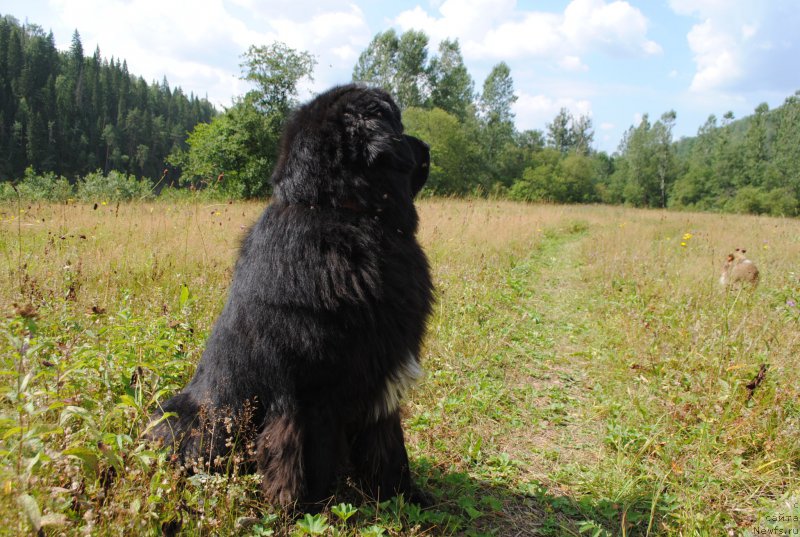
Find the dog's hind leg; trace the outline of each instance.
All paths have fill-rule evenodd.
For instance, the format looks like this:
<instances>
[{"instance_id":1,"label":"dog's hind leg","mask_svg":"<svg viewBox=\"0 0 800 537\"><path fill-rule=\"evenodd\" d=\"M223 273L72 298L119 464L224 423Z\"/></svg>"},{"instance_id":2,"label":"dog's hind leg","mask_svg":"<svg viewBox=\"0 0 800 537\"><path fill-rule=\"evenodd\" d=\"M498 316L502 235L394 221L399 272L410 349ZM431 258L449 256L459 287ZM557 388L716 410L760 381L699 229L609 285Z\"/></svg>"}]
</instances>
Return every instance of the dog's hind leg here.
<instances>
[{"instance_id":1,"label":"dog's hind leg","mask_svg":"<svg viewBox=\"0 0 800 537\"><path fill-rule=\"evenodd\" d=\"M311 408L303 410L299 416L287 414L274 417L265 426L259 438L257 459L259 471L262 475L262 484L267 500L290 509L299 503L306 510L314 510L331 495L340 463L343 442L338 422L328 409Z\"/></svg>"},{"instance_id":2,"label":"dog's hind leg","mask_svg":"<svg viewBox=\"0 0 800 537\"><path fill-rule=\"evenodd\" d=\"M262 477L262 487L267 501L279 505L284 508L293 508L300 499L303 493L304 478L305 472L303 456L304 431L301 422L293 415L279 415L268 420L257 441L257 462L258 470Z\"/></svg>"}]
</instances>

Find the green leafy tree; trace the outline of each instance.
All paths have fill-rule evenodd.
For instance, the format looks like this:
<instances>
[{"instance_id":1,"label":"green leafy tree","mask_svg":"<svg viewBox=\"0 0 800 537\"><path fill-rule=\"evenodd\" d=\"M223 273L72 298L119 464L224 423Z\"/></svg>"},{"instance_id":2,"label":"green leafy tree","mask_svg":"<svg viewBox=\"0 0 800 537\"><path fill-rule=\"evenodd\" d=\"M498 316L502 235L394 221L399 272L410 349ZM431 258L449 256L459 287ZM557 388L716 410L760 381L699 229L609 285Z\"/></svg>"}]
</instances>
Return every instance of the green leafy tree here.
<instances>
[{"instance_id":1,"label":"green leafy tree","mask_svg":"<svg viewBox=\"0 0 800 537\"><path fill-rule=\"evenodd\" d=\"M618 162L614 156L610 156L606 153L601 151L593 154L592 157L594 161L595 176L594 185L596 200L603 203L622 203L622 198L613 189L611 180L614 175Z\"/></svg>"},{"instance_id":2,"label":"green leafy tree","mask_svg":"<svg viewBox=\"0 0 800 537\"><path fill-rule=\"evenodd\" d=\"M800 127L800 89L795 94L787 98L784 103L777 112L777 125L775 141L773 147L775 171L776 177L771 182L783 185L793 194L794 199L800 199Z\"/></svg>"},{"instance_id":3,"label":"green leafy tree","mask_svg":"<svg viewBox=\"0 0 800 537\"><path fill-rule=\"evenodd\" d=\"M737 184L743 184L740 178L744 176L741 146L737 141L730 126L734 119L733 113L729 111L724 115L722 124L716 133L711 161L712 175L714 179L716 195L715 205L722 206L730 199L735 196Z\"/></svg>"},{"instance_id":4,"label":"green leafy tree","mask_svg":"<svg viewBox=\"0 0 800 537\"><path fill-rule=\"evenodd\" d=\"M537 130L528 130L521 132L516 132L513 137L513 142L505 145L498 158L497 167L499 182L503 187L511 186L513 182L521 178L526 168L530 167L534 163L536 156L544 147L544 136L542 132Z\"/></svg>"},{"instance_id":5,"label":"green leafy tree","mask_svg":"<svg viewBox=\"0 0 800 537\"><path fill-rule=\"evenodd\" d=\"M363 82L380 87L390 92L395 92L395 80L397 76L397 58L399 46L399 38L393 28L375 35L367 48L360 54L352 76L353 82Z\"/></svg>"},{"instance_id":6,"label":"green leafy tree","mask_svg":"<svg viewBox=\"0 0 800 537\"><path fill-rule=\"evenodd\" d=\"M421 31L408 30L401 35L398 50L398 61L397 84L394 94L401 109L413 106L422 106L427 99L429 91L427 75L427 55L428 37Z\"/></svg>"},{"instance_id":7,"label":"green leafy tree","mask_svg":"<svg viewBox=\"0 0 800 537\"><path fill-rule=\"evenodd\" d=\"M582 115L572 119L571 126L573 145L573 150L580 155L587 156L592 153L592 144L594 140L594 134L592 120L588 115Z\"/></svg>"},{"instance_id":8,"label":"green leafy tree","mask_svg":"<svg viewBox=\"0 0 800 537\"><path fill-rule=\"evenodd\" d=\"M510 190L510 196L514 199L529 201L544 201L558 203L583 203L596 200L596 190L594 184L596 172L595 161L590 157L574 152L564 156L554 148L546 148L538 154L534 165L525 170L522 178L513 184Z\"/></svg>"},{"instance_id":9,"label":"green leafy tree","mask_svg":"<svg viewBox=\"0 0 800 537\"><path fill-rule=\"evenodd\" d=\"M408 134L424 139L430 146L431 156L431 165L426 190L432 193L445 195L456 194L465 194L471 191L479 184L480 172L480 152L474 140L456 116L438 108L427 110L419 108L410 108L404 112L403 120Z\"/></svg>"},{"instance_id":10,"label":"green leafy tree","mask_svg":"<svg viewBox=\"0 0 800 537\"><path fill-rule=\"evenodd\" d=\"M702 210L712 208L715 199L719 194L714 177L713 165L714 151L719 128L716 116L712 114L698 130L685 164L686 171L677 179L672 189L672 194L669 205L678 208L689 208Z\"/></svg>"},{"instance_id":11,"label":"green leafy tree","mask_svg":"<svg viewBox=\"0 0 800 537\"><path fill-rule=\"evenodd\" d=\"M266 195L270 188L269 179L275 163L281 128L290 109L296 102L298 84L304 78L311 78L314 61L310 54L292 49L280 43L264 47L250 47L243 63L244 79L255 83L256 87L209 124L198 124L190 134L186 142L188 149L175 149L170 156L169 163L183 170L182 181L194 185L205 185L222 190L232 197L253 197Z\"/></svg>"},{"instance_id":12,"label":"green leafy tree","mask_svg":"<svg viewBox=\"0 0 800 537\"><path fill-rule=\"evenodd\" d=\"M392 28L376 35L367 48L362 52L354 69L352 78L354 82L361 82L383 88L392 95L401 109L423 106L429 92L428 78L427 53L428 38L423 32L411 30L404 32L400 37Z\"/></svg>"},{"instance_id":13,"label":"green leafy tree","mask_svg":"<svg viewBox=\"0 0 800 537\"><path fill-rule=\"evenodd\" d=\"M555 202L558 195L554 189L555 179L562 153L552 148L546 148L536 154L534 161L525 170L522 177L513 183L509 191L509 196L513 199L521 201L546 201Z\"/></svg>"},{"instance_id":14,"label":"green leafy tree","mask_svg":"<svg viewBox=\"0 0 800 537\"><path fill-rule=\"evenodd\" d=\"M504 61L494 66L484 82L479 104L479 108L482 116L487 123L497 123L513 127L514 114L511 107L517 100L514 90L513 80L509 67Z\"/></svg>"},{"instance_id":15,"label":"green leafy tree","mask_svg":"<svg viewBox=\"0 0 800 537\"><path fill-rule=\"evenodd\" d=\"M595 161L590 157L584 154L576 152L568 155L559 162L559 171L554 182L554 199L560 203L583 203L595 201L596 193L594 182L596 172Z\"/></svg>"},{"instance_id":16,"label":"green leafy tree","mask_svg":"<svg viewBox=\"0 0 800 537\"><path fill-rule=\"evenodd\" d=\"M566 108L562 107L552 122L547 124L547 141L549 146L554 148L564 155L570 152L576 152L587 157L591 153L594 134L591 118L587 115L573 116Z\"/></svg>"},{"instance_id":17,"label":"green leafy tree","mask_svg":"<svg viewBox=\"0 0 800 537\"><path fill-rule=\"evenodd\" d=\"M270 118L243 100L209 122L198 124L189 135L186 141L188 149L172 151L168 159L170 164L183 170L181 179L184 184L217 188L234 198L263 196L269 191L269 180L277 148L278 135Z\"/></svg>"},{"instance_id":18,"label":"green leafy tree","mask_svg":"<svg viewBox=\"0 0 800 537\"><path fill-rule=\"evenodd\" d=\"M574 133L570 125L572 121L572 116L566 108L562 107L552 122L546 125L547 133L547 142L549 147L553 147L562 154L569 152L575 145Z\"/></svg>"},{"instance_id":19,"label":"green leafy tree","mask_svg":"<svg viewBox=\"0 0 800 537\"><path fill-rule=\"evenodd\" d=\"M251 46L243 56L244 60L241 64L244 74L243 79L255 84L255 88L246 94L246 100L251 102L266 114L277 114L284 117L295 104L300 81L306 79L313 80L312 73L317 61L309 52L295 50L280 42L276 42L266 46Z\"/></svg>"},{"instance_id":20,"label":"green leafy tree","mask_svg":"<svg viewBox=\"0 0 800 537\"><path fill-rule=\"evenodd\" d=\"M459 120L464 121L471 112L474 99L474 83L464 64L458 41L445 40L440 43L437 56L432 58L428 69L430 84L430 106L441 109L456 116Z\"/></svg>"},{"instance_id":21,"label":"green leafy tree","mask_svg":"<svg viewBox=\"0 0 800 537\"><path fill-rule=\"evenodd\" d=\"M502 166L500 166L500 155L508 144L513 144L515 131L513 105L517 100L509 67L504 61L494 66L484 82L479 104L479 109L482 126L481 141L484 149L486 166L489 176L488 182L493 183L508 180L502 177Z\"/></svg>"},{"instance_id":22,"label":"green leafy tree","mask_svg":"<svg viewBox=\"0 0 800 537\"><path fill-rule=\"evenodd\" d=\"M670 110L662 115L659 121L656 122L652 129L654 158L656 162L656 173L659 185L660 201L660 206L663 208L667 206L667 193L675 179L677 171L674 154L675 152L672 141L672 131L677 116L674 110Z\"/></svg>"},{"instance_id":23,"label":"green leafy tree","mask_svg":"<svg viewBox=\"0 0 800 537\"><path fill-rule=\"evenodd\" d=\"M768 171L770 160L768 140L767 119L769 108L768 103L761 103L756 108L754 114L750 119L744 143L743 168L743 184L759 186L767 182Z\"/></svg>"},{"instance_id":24,"label":"green leafy tree","mask_svg":"<svg viewBox=\"0 0 800 537\"><path fill-rule=\"evenodd\" d=\"M666 207L668 201L667 197L677 173L671 134L676 116L674 110L663 114L655 124L651 124L649 117L646 113L638 125L630 127L624 136L619 148L619 156L611 182L610 189L604 193L613 197L620 196L624 202L637 206Z\"/></svg>"}]
</instances>

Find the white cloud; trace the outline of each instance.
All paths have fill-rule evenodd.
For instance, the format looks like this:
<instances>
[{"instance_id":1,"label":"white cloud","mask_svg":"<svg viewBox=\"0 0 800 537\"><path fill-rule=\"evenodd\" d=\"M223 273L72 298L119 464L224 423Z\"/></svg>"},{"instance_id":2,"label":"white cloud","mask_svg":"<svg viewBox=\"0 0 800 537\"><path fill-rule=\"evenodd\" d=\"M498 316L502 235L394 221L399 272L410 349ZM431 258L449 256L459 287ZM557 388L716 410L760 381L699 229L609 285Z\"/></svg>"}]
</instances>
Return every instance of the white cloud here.
<instances>
[{"instance_id":1,"label":"white cloud","mask_svg":"<svg viewBox=\"0 0 800 537\"><path fill-rule=\"evenodd\" d=\"M564 98L554 98L544 95L533 95L523 92L519 92L517 100L513 107L513 111L516 115L516 125L520 130L533 129L542 129L544 125L551 122L559 112L561 108L566 108L575 116L592 116L592 110L590 101L584 99Z\"/></svg>"},{"instance_id":2,"label":"white cloud","mask_svg":"<svg viewBox=\"0 0 800 537\"><path fill-rule=\"evenodd\" d=\"M558 31L559 18L556 14L542 13L530 13L523 16L521 20L506 22L484 34L479 41L466 42L465 53L470 52L477 57L506 59L507 58L518 58L528 56L541 57L555 55L564 41L564 37Z\"/></svg>"},{"instance_id":3,"label":"white cloud","mask_svg":"<svg viewBox=\"0 0 800 537\"><path fill-rule=\"evenodd\" d=\"M696 17L700 20L690 29L687 37L696 68L690 89L697 93L733 91L764 91L791 92L800 84L796 59L800 51L800 44L797 37L797 28L800 24L800 13L794 0L773 0L769 2L757 2L743 1L734 3L720 0L671 0L670 5L677 14Z\"/></svg>"},{"instance_id":4,"label":"white cloud","mask_svg":"<svg viewBox=\"0 0 800 537\"><path fill-rule=\"evenodd\" d=\"M216 105L231 105L231 97L246 92L246 84L239 80L241 56L250 45L265 45L279 40L294 48L317 54L318 68L315 72L315 82L304 89L305 93L347 80L358 53L369 41L371 33L361 9L346 0L256 2L252 0L173 0L50 0L50 6L66 27L79 28L85 52L89 55L98 44L104 58L125 58L131 72L150 80L160 80L165 75L172 86L181 86L185 91L208 96Z\"/></svg>"},{"instance_id":5,"label":"white cloud","mask_svg":"<svg viewBox=\"0 0 800 537\"><path fill-rule=\"evenodd\" d=\"M740 60L735 41L729 34L719 31L709 19L703 23L694 26L687 36L690 47L694 51L697 70L692 82L691 89L695 91L705 91L727 86L742 76Z\"/></svg>"},{"instance_id":6,"label":"white cloud","mask_svg":"<svg viewBox=\"0 0 800 537\"><path fill-rule=\"evenodd\" d=\"M419 29L430 35L434 44L447 37L460 39L465 58L509 60L519 58L555 59L556 64L567 70L586 69L579 58L582 53L600 51L613 56L646 56L661 53L661 46L646 37L648 24L642 12L625 1L585 0L574 0L561 12L526 11L518 9L517 2L512 0L447 0L440 6L438 15L432 15L419 6L401 13L394 21L402 30Z\"/></svg>"},{"instance_id":7,"label":"white cloud","mask_svg":"<svg viewBox=\"0 0 800 537\"><path fill-rule=\"evenodd\" d=\"M436 29L437 23L436 19L432 17L423 9L417 5L414 9L405 11L399 14L394 22L402 28L412 28L424 31L428 36L433 36ZM441 40L447 37L446 35L437 40Z\"/></svg>"},{"instance_id":8,"label":"white cloud","mask_svg":"<svg viewBox=\"0 0 800 537\"><path fill-rule=\"evenodd\" d=\"M588 71L588 66L581 61L580 57L576 56L566 56L559 61L559 66L566 71Z\"/></svg>"},{"instance_id":9,"label":"white cloud","mask_svg":"<svg viewBox=\"0 0 800 537\"><path fill-rule=\"evenodd\" d=\"M648 24L646 19L639 9L632 7L627 1L614 1L608 4L603 0L573 0L565 10L561 31L583 50L593 47L599 47L614 55L650 55L662 53L660 45L646 38Z\"/></svg>"},{"instance_id":10,"label":"white cloud","mask_svg":"<svg viewBox=\"0 0 800 537\"><path fill-rule=\"evenodd\" d=\"M285 18L272 19L271 24L276 32L279 39L296 48L307 50L322 51L326 45L334 42L338 43L343 41L351 45L363 42L369 36L363 14L357 6L351 5L349 11L325 12L306 19L296 20Z\"/></svg>"}]
</instances>

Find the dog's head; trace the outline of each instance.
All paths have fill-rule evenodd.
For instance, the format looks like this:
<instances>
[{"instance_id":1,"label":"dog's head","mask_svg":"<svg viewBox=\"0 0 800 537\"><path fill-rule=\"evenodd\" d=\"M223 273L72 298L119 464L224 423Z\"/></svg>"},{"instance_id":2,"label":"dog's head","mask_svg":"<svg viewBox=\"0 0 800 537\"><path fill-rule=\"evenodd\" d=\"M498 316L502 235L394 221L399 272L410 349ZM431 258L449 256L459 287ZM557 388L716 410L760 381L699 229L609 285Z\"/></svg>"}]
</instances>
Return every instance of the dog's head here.
<instances>
[{"instance_id":1,"label":"dog's head","mask_svg":"<svg viewBox=\"0 0 800 537\"><path fill-rule=\"evenodd\" d=\"M403 133L400 110L390 96L383 90L355 85L348 85L331 89L297 109L288 121L283 134L278 162L272 178L276 199L283 202L334 207L378 213L394 209L413 210L413 198L427 181L430 157L427 144Z\"/></svg>"}]
</instances>

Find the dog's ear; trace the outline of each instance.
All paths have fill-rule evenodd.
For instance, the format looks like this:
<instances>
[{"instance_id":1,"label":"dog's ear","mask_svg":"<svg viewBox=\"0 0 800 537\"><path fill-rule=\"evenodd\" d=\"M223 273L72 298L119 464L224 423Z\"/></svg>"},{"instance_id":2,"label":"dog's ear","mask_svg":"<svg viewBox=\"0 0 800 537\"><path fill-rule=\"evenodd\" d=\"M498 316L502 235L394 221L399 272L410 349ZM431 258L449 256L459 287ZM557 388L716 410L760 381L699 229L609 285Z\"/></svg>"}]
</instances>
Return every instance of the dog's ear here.
<instances>
[{"instance_id":1,"label":"dog's ear","mask_svg":"<svg viewBox=\"0 0 800 537\"><path fill-rule=\"evenodd\" d=\"M348 138L348 145L351 149L353 160L357 162L362 162L369 166L373 165L380 156L391 151L396 137L390 124L383 118L365 115L361 112L345 113L344 119Z\"/></svg>"},{"instance_id":2,"label":"dog's ear","mask_svg":"<svg viewBox=\"0 0 800 537\"><path fill-rule=\"evenodd\" d=\"M384 154L390 154L394 149L403 129L400 120L400 112L398 107L387 93L376 88L362 89L348 104L343 113L344 124L353 160L371 166Z\"/></svg>"}]
</instances>

